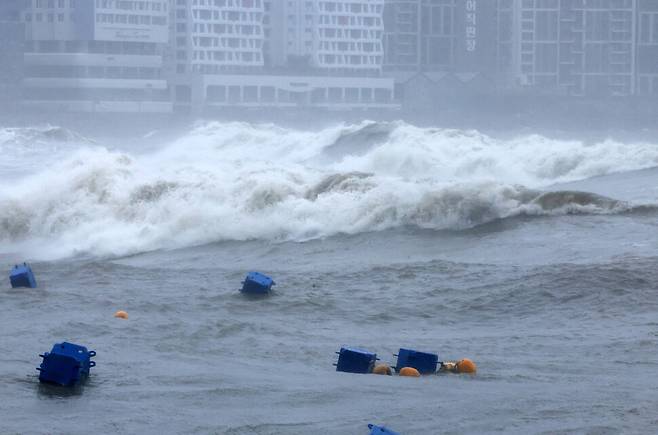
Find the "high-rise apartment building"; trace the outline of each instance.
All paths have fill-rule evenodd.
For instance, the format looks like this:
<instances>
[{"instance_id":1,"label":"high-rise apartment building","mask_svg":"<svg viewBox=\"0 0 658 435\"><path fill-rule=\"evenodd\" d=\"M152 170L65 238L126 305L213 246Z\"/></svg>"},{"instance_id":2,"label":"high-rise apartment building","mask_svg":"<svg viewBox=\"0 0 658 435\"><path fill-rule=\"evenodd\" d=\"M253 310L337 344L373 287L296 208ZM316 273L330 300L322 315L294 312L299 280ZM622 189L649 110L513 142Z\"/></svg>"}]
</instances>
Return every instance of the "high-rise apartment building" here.
<instances>
[{"instance_id":1,"label":"high-rise apartment building","mask_svg":"<svg viewBox=\"0 0 658 435\"><path fill-rule=\"evenodd\" d=\"M517 0L515 32L518 38L516 53L516 67L519 84L543 92L580 96L585 95L600 95L625 96L634 94L635 66L635 33L634 0Z\"/></svg>"},{"instance_id":2,"label":"high-rise apartment building","mask_svg":"<svg viewBox=\"0 0 658 435\"><path fill-rule=\"evenodd\" d=\"M217 74L229 72L248 72L259 71L264 64L263 55L263 21L264 11L263 0L171 0L174 5L172 12L173 41L175 46L176 74L194 73L207 74Z\"/></svg>"},{"instance_id":3,"label":"high-rise apartment building","mask_svg":"<svg viewBox=\"0 0 658 435\"><path fill-rule=\"evenodd\" d=\"M0 100L3 107L7 107L7 102L15 102L19 100L20 96L21 83L23 75L24 28L24 26L21 22L21 11L23 4L23 0L1 0L0 5Z\"/></svg>"},{"instance_id":4,"label":"high-rise apartment building","mask_svg":"<svg viewBox=\"0 0 658 435\"><path fill-rule=\"evenodd\" d=\"M317 43L318 39L317 28L317 1L304 2L295 0L291 1L265 0L265 8L264 29L267 36L264 51L267 68L281 70L292 69L309 71L318 66L317 57L318 52Z\"/></svg>"},{"instance_id":5,"label":"high-rise apartment building","mask_svg":"<svg viewBox=\"0 0 658 435\"><path fill-rule=\"evenodd\" d=\"M511 25L512 7L512 0L385 0L384 21L385 25L384 40L385 51L384 64L384 71L439 71L462 72L492 72L500 69L498 59L500 55L497 43L503 40L501 33L506 31L505 26Z\"/></svg>"},{"instance_id":6,"label":"high-rise apartment building","mask_svg":"<svg viewBox=\"0 0 658 435\"><path fill-rule=\"evenodd\" d=\"M658 24L658 2L653 0L385 0L384 70L393 74L403 72L434 72L479 73L499 89L517 88L521 90L556 95L602 95L619 96L658 93Z\"/></svg>"},{"instance_id":7,"label":"high-rise apartment building","mask_svg":"<svg viewBox=\"0 0 658 435\"><path fill-rule=\"evenodd\" d=\"M420 26L421 22L421 0L386 0L384 8L384 53L383 66L385 71L418 71L422 69L420 44L421 32ZM445 60L449 62L452 56Z\"/></svg>"},{"instance_id":8,"label":"high-rise apartment building","mask_svg":"<svg viewBox=\"0 0 658 435\"><path fill-rule=\"evenodd\" d=\"M510 90L509 89L515 86L514 73L514 68L515 50L517 39L514 29L515 7L515 0L498 0L497 9L495 12L497 19L495 36L496 64L497 79L496 84L497 88Z\"/></svg>"},{"instance_id":9,"label":"high-rise apartment building","mask_svg":"<svg viewBox=\"0 0 658 435\"><path fill-rule=\"evenodd\" d=\"M343 71L370 74L380 74L383 60L383 49L382 45L383 29L383 0L337 0L332 1L318 0L316 4L317 10L317 53L314 60L319 68L339 72Z\"/></svg>"},{"instance_id":10,"label":"high-rise apartment building","mask_svg":"<svg viewBox=\"0 0 658 435\"><path fill-rule=\"evenodd\" d=\"M288 0L284 1L268 0L268 32L270 36L268 57L274 67L304 68L321 70L333 75L376 76L380 74L383 60L383 0Z\"/></svg>"},{"instance_id":11,"label":"high-rise apartment building","mask_svg":"<svg viewBox=\"0 0 658 435\"><path fill-rule=\"evenodd\" d=\"M174 0L172 27L174 46L172 77L175 107L182 111L214 110L230 107L298 107L344 109L383 107L394 107L392 80L379 77L382 59L382 0Z\"/></svg>"},{"instance_id":12,"label":"high-rise apartment building","mask_svg":"<svg viewBox=\"0 0 658 435\"><path fill-rule=\"evenodd\" d=\"M460 41L466 41L465 23L459 21L461 6L465 6L464 1L454 0L421 0L419 10L419 60L423 70L456 70L458 59L457 48ZM473 9L473 14L477 13L477 9ZM473 39L478 35L473 34Z\"/></svg>"},{"instance_id":13,"label":"high-rise apartment building","mask_svg":"<svg viewBox=\"0 0 658 435\"><path fill-rule=\"evenodd\" d=\"M24 104L31 107L79 111L122 112L168 112L172 109L166 79L162 76L163 50L168 41L169 0L27 0L23 14L26 30L27 47L25 55Z\"/></svg>"},{"instance_id":14,"label":"high-rise apartment building","mask_svg":"<svg viewBox=\"0 0 658 435\"><path fill-rule=\"evenodd\" d=\"M511 23L513 0L385 0L384 17L384 73L396 80L396 95L419 110L427 110L438 102L460 96L491 93L505 84L505 77L510 75L512 54L511 32L508 27Z\"/></svg>"}]
</instances>

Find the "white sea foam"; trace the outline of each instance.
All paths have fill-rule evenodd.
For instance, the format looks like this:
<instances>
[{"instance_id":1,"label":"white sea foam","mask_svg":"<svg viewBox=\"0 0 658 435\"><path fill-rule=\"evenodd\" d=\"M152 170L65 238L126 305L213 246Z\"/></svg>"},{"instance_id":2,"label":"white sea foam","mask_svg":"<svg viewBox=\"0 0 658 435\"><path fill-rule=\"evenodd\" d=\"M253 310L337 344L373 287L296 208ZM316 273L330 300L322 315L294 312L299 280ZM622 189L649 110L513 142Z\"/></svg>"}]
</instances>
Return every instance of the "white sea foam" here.
<instances>
[{"instance_id":1,"label":"white sea foam","mask_svg":"<svg viewBox=\"0 0 658 435\"><path fill-rule=\"evenodd\" d=\"M418 128L398 122L338 126L314 132L240 123L209 123L200 125L176 141L147 154L114 151L92 144L80 144L53 164L0 189L0 241L4 252L22 251L35 258L57 258L76 254L121 255L156 249L181 247L223 240L303 240L339 234L381 230L406 225L435 229L463 229L513 215L584 212L610 212L626 206L591 195L540 198L538 189L545 185L658 165L658 145L638 143L624 144L611 141L589 144L528 135L503 142L473 131ZM11 147L22 146L14 131ZM45 155L33 157L34 168Z\"/></svg>"},{"instance_id":2,"label":"white sea foam","mask_svg":"<svg viewBox=\"0 0 658 435\"><path fill-rule=\"evenodd\" d=\"M92 141L74 132L63 128L46 125L46 126L27 128L0 128L0 177L0 182L10 182L15 179L34 172L38 168L51 164L66 157L73 150L82 145L92 144Z\"/></svg>"}]
</instances>

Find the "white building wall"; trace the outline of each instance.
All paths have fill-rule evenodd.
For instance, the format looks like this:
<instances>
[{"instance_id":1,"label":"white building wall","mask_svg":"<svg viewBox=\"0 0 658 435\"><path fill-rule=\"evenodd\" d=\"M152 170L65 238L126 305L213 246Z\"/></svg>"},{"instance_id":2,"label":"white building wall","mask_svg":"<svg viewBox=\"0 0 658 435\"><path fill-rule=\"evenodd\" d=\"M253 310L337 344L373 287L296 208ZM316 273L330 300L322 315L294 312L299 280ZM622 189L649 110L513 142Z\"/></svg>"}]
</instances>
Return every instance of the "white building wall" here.
<instances>
[{"instance_id":1,"label":"white building wall","mask_svg":"<svg viewBox=\"0 0 658 435\"><path fill-rule=\"evenodd\" d=\"M263 64L263 17L264 11L263 0L176 0L173 14L176 49L176 72L181 73L189 73L216 74L225 71L237 71L261 68Z\"/></svg>"},{"instance_id":2,"label":"white building wall","mask_svg":"<svg viewBox=\"0 0 658 435\"><path fill-rule=\"evenodd\" d=\"M94 40L113 41L130 41L164 43L168 43L168 30L169 0L134 1L114 0L85 0L89 1L95 1L95 6Z\"/></svg>"},{"instance_id":3,"label":"white building wall","mask_svg":"<svg viewBox=\"0 0 658 435\"><path fill-rule=\"evenodd\" d=\"M308 58L312 67L321 69L371 75L380 73L383 60L383 0L288 0L284 1L270 0L271 44L271 51L274 65L281 66L296 58Z\"/></svg>"},{"instance_id":4,"label":"white building wall","mask_svg":"<svg viewBox=\"0 0 658 435\"><path fill-rule=\"evenodd\" d=\"M204 97L205 108L244 107L277 107L300 108L318 108L334 110L395 109L400 108L393 99L394 84L391 79L375 77L341 77L266 75L204 75L198 84Z\"/></svg>"},{"instance_id":5,"label":"white building wall","mask_svg":"<svg viewBox=\"0 0 658 435\"><path fill-rule=\"evenodd\" d=\"M111 111L166 112L172 109L166 81L162 76L164 46L168 41L169 0L28 0L23 17L26 24L27 48L25 55L26 74L23 82L25 90L25 105L75 111Z\"/></svg>"},{"instance_id":6,"label":"white building wall","mask_svg":"<svg viewBox=\"0 0 658 435\"><path fill-rule=\"evenodd\" d=\"M318 43L317 61L320 68L335 69L343 69L380 72L383 61L383 0L316 0L318 7Z\"/></svg>"}]
</instances>

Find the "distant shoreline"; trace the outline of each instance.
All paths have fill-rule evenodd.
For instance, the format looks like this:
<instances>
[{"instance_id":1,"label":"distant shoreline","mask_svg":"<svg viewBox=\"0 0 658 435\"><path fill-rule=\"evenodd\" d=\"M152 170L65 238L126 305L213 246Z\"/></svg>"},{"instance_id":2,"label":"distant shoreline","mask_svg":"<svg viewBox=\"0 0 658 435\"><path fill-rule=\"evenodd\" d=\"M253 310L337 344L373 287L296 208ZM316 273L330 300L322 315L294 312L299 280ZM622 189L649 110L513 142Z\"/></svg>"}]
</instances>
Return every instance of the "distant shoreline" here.
<instances>
[{"instance_id":1,"label":"distant shoreline","mask_svg":"<svg viewBox=\"0 0 658 435\"><path fill-rule=\"evenodd\" d=\"M470 129L493 135L539 134L554 137L582 136L594 140L610 137L623 137L638 140L658 141L658 100L638 99L563 99L544 97L475 97L471 99L447 99L437 103L433 110L420 107L406 108L396 111L355 111L337 112L323 111L306 108L280 110L233 108L195 115L189 114L137 114L28 112L0 107L0 127L27 127L49 125L66 127L86 135L99 132L103 135L136 137L156 130L169 131L183 131L193 127L196 123L209 121L228 122L269 123L306 130L315 130L342 122L352 124L367 120L388 122L400 120L420 127Z\"/></svg>"}]
</instances>

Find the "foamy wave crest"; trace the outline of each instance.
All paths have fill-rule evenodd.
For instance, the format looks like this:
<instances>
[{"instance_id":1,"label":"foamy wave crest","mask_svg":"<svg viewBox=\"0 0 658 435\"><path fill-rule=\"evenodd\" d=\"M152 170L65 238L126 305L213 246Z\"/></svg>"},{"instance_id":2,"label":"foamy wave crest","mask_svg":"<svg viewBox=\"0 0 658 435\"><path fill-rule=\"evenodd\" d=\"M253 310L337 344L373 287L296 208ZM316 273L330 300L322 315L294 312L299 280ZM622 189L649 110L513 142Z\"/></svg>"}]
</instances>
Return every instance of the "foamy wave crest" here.
<instances>
[{"instance_id":1,"label":"foamy wave crest","mask_svg":"<svg viewBox=\"0 0 658 435\"><path fill-rule=\"evenodd\" d=\"M74 132L60 127L50 126L23 128L0 128L0 153L3 157L0 161L0 183L4 178L12 179L16 177L20 177L24 174L33 172L33 168L48 164L64 157L78 146L91 144L94 142Z\"/></svg>"},{"instance_id":2,"label":"foamy wave crest","mask_svg":"<svg viewBox=\"0 0 658 435\"><path fill-rule=\"evenodd\" d=\"M73 131L61 127L53 126L45 126L43 127L13 128L0 128L0 146L15 145L24 145L43 144L47 142L92 142L92 141Z\"/></svg>"},{"instance_id":3,"label":"foamy wave crest","mask_svg":"<svg viewBox=\"0 0 658 435\"><path fill-rule=\"evenodd\" d=\"M542 192L536 188L552 183L654 165L658 160L658 149L650 145L564 143L532 136L503 143L474 132L417 128L401 123L365 123L354 126L339 126L315 132L292 130L270 125L206 123L185 136L155 152L145 154L118 152L95 146L80 148L41 172L0 188L0 240L5 251L21 251L38 258L55 258L78 254L119 255L226 240L266 239L271 240L304 240L344 233L350 234L411 225L431 229L462 229L521 214L609 213L627 210L630 205L592 194L576 192Z\"/></svg>"}]
</instances>

